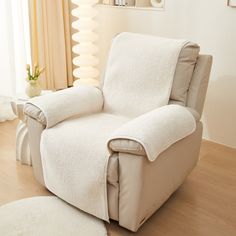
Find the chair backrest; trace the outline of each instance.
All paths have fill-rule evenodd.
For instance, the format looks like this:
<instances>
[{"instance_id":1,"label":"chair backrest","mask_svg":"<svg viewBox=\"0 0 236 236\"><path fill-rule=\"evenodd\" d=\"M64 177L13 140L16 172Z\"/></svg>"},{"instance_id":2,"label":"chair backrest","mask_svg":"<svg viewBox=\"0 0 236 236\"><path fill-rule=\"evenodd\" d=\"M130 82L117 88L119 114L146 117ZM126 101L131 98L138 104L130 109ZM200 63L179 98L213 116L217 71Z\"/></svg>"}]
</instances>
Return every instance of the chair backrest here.
<instances>
[{"instance_id":1,"label":"chair backrest","mask_svg":"<svg viewBox=\"0 0 236 236\"><path fill-rule=\"evenodd\" d=\"M201 114L206 92L206 88L207 86L206 81L208 81L211 61L211 57L207 56L199 56L199 45L190 42L183 47L179 55L179 58L176 67L170 98L171 103L177 103L181 105L188 106L197 110ZM119 78L129 85L128 88L125 86L116 87L116 81L112 77L113 75L117 78L116 74L123 75L118 71L123 69L130 70L134 70L139 66L141 67L145 60L139 63L140 58L129 58L129 67L119 62L123 59L127 61L126 52L121 52L116 50L115 64L113 55L113 62L110 67L108 62L108 66L107 71L109 71L109 76L105 76L105 81L103 81L104 85L108 82L113 89L105 89L105 110L107 106L106 101L106 97L109 92L109 97L115 105L118 111L122 111L123 107L130 109L137 109L133 112L139 113L143 110L139 108L144 107L143 111L146 112L150 108L155 109L155 99L158 95L158 90L155 88L148 85L148 73L144 73L147 78L140 83L143 88L139 89L137 94L132 91L132 83L137 83L134 79L131 84L130 82L120 76ZM120 95L116 92L124 88L123 96L127 96L127 100L123 99L124 104L119 104ZM142 57L148 56L151 52L147 50L148 51L142 51ZM155 46L155 37L148 39L152 45ZM140 96L140 100L135 98L131 99L136 96ZM143 45L137 45L137 50ZM113 54L114 52L114 41L113 43ZM202 83L206 84L205 88ZM131 61L135 61L133 65Z\"/></svg>"},{"instance_id":2,"label":"chair backrest","mask_svg":"<svg viewBox=\"0 0 236 236\"><path fill-rule=\"evenodd\" d=\"M186 106L191 108L197 111L201 117L204 105L207 89L211 70L212 64L212 56L208 55L199 55L193 74L190 84L188 92Z\"/></svg>"},{"instance_id":3,"label":"chair backrest","mask_svg":"<svg viewBox=\"0 0 236 236\"><path fill-rule=\"evenodd\" d=\"M197 60L189 86L187 94L186 105L188 107L194 110L198 113L198 119L200 119L201 118L207 91L210 75L212 64L212 56L210 55L199 55L199 56ZM182 105L181 102L171 99L170 98L169 104L177 104Z\"/></svg>"}]
</instances>

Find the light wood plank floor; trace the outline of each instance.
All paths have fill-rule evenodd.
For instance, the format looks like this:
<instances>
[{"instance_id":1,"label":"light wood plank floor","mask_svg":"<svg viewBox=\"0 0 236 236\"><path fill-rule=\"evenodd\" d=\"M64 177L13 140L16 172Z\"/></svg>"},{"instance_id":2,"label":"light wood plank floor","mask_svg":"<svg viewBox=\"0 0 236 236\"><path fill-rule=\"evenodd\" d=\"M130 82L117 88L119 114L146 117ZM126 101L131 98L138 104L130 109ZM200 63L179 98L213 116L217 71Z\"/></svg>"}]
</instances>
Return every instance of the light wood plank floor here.
<instances>
[{"instance_id":1,"label":"light wood plank floor","mask_svg":"<svg viewBox=\"0 0 236 236\"><path fill-rule=\"evenodd\" d=\"M114 236L126 236L130 235L149 236L228 236L236 236L236 150L232 149L216 144L205 141L202 144L200 156L201 158L198 165L182 186L172 196L144 225L136 234L130 232L120 227L114 222L107 226L109 235ZM15 132L17 121L0 123L0 205L19 199L35 196L44 195L50 195L50 193L38 184L34 179L31 167L22 165L15 161Z\"/></svg>"}]
</instances>

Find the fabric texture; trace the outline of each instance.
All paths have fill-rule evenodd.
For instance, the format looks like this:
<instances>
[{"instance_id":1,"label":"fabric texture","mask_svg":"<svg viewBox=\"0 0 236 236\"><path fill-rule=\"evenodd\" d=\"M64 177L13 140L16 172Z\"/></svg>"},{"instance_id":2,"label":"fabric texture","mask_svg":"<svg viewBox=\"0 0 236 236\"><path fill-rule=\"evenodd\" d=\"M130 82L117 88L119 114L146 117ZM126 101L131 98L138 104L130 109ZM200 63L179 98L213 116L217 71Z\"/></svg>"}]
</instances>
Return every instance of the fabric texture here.
<instances>
[{"instance_id":1,"label":"fabric texture","mask_svg":"<svg viewBox=\"0 0 236 236\"><path fill-rule=\"evenodd\" d=\"M114 152L128 153L141 156L146 156L146 152L142 145L138 142L133 140L127 139L123 139L123 138L121 139L114 139L110 140L108 144L110 149Z\"/></svg>"},{"instance_id":2,"label":"fabric texture","mask_svg":"<svg viewBox=\"0 0 236 236\"><path fill-rule=\"evenodd\" d=\"M196 131L194 133L170 146L168 149L160 154L156 161L150 163L148 159L141 156L133 155L125 153L119 153L119 225L133 231L137 231L140 226L158 209L183 182L187 176L195 166L197 162L202 138L202 125L199 121Z\"/></svg>"},{"instance_id":3,"label":"fabric texture","mask_svg":"<svg viewBox=\"0 0 236 236\"><path fill-rule=\"evenodd\" d=\"M197 130L192 134L170 146L170 147L160 154L156 161L152 162L142 156L124 153L120 153L117 155L113 154L112 157L117 157L116 164L108 165L108 197L109 214L110 218L119 221L119 225L133 231L137 231L140 226L156 211L183 182L187 175L197 163L202 134L202 126L201 122L197 122ZM198 112L198 120L201 114L203 103L196 102L205 98L205 93L200 92L203 88L205 92L207 81L209 78L209 69L211 66L211 56L207 55L200 55L198 59L196 67L194 71L194 78L195 82L191 80L190 85L192 87L191 96L189 92L187 99L189 106ZM44 128L42 124L29 117L27 121L29 129L30 141L30 145L32 152L32 159L35 176L44 186L44 178L41 166L41 156L39 151L41 135ZM69 162L69 155L64 156ZM113 171L109 171L110 166ZM116 170L115 175L113 170ZM110 185L109 180L112 180ZM194 82L194 86L191 85Z\"/></svg>"},{"instance_id":4,"label":"fabric texture","mask_svg":"<svg viewBox=\"0 0 236 236\"><path fill-rule=\"evenodd\" d=\"M131 154L142 156L147 156L146 152L142 145L138 142L133 140L127 139L112 139L108 144L110 149L114 152L128 153ZM196 123L199 122L200 118L200 115L193 109L188 107L184 107L191 113L195 119Z\"/></svg>"},{"instance_id":5,"label":"fabric texture","mask_svg":"<svg viewBox=\"0 0 236 236\"><path fill-rule=\"evenodd\" d=\"M198 62L196 65L191 82L188 93L187 102L187 106L192 108L197 111L200 116L201 117L204 105L204 103L208 86L209 80L212 64L213 59L212 56L208 55L202 55L198 57Z\"/></svg>"},{"instance_id":6,"label":"fabric texture","mask_svg":"<svg viewBox=\"0 0 236 236\"><path fill-rule=\"evenodd\" d=\"M107 139L112 132L128 121L127 118L105 113L100 113L91 115L67 120L49 129L45 129L42 134L41 143L41 151L44 180L47 188L56 195L73 205L89 213L107 221L109 220L107 202L107 168L109 157L109 152L106 146Z\"/></svg>"},{"instance_id":7,"label":"fabric texture","mask_svg":"<svg viewBox=\"0 0 236 236\"><path fill-rule=\"evenodd\" d=\"M154 36L144 35L129 33L120 33L114 40L111 48L105 75L103 90L105 103L104 104L104 110L111 113L123 115L131 117L135 117L161 106L167 105L170 97L171 89L178 59L181 49L189 42L185 40L176 40L156 37Z\"/></svg>"},{"instance_id":8,"label":"fabric texture","mask_svg":"<svg viewBox=\"0 0 236 236\"><path fill-rule=\"evenodd\" d=\"M197 44L190 42L188 42L182 49L179 55L179 57L176 68L174 78L171 92L170 99L177 101L182 105L186 105L187 95L187 94L192 77L193 73L199 54L200 48Z\"/></svg>"},{"instance_id":9,"label":"fabric texture","mask_svg":"<svg viewBox=\"0 0 236 236\"><path fill-rule=\"evenodd\" d=\"M195 123L193 116L188 111L182 115L173 116L174 110L180 111L175 106L171 106L167 112L156 111L157 108L168 104L175 71L180 51L189 42L184 40L173 40L135 34L123 33L114 40L103 87L103 94L98 88L84 87L79 87L62 91L31 100L30 103L39 108L46 117L47 127L42 134L40 147L45 184L48 189L71 204L91 214L108 221L109 219L107 201L107 167L110 154L107 146L107 142L112 134L119 134L111 137L120 138L123 134L137 140L144 135L144 141L152 141L148 146L141 142L150 160L154 160L158 154L164 150L163 142L168 141L166 147L188 134L189 115ZM171 134L167 132L161 136L164 140L158 139L159 144L154 147L154 140L163 128L159 127L167 116L169 121L168 125L178 132L173 126L184 123L181 137L176 135L169 140ZM176 120L174 125L170 122L172 115ZM129 132L134 128L138 129L131 136ZM150 122L150 127L146 127L147 122ZM104 96L105 98L105 107L103 108ZM129 122L132 117L137 119ZM128 129L124 128L127 122ZM157 124L157 129L152 130Z\"/></svg>"},{"instance_id":10,"label":"fabric texture","mask_svg":"<svg viewBox=\"0 0 236 236\"><path fill-rule=\"evenodd\" d=\"M106 227L102 221L73 207L56 197L47 196L45 197L36 197L24 199L9 203L0 207L0 235L3 236L48 236L72 236L79 235L94 236L94 235L101 236L106 236L107 234Z\"/></svg>"},{"instance_id":11,"label":"fabric texture","mask_svg":"<svg viewBox=\"0 0 236 236\"><path fill-rule=\"evenodd\" d=\"M73 116L78 115L83 115L98 112L102 110L103 104L103 96L101 91L97 88L90 86L81 86L79 87L70 88L53 93L48 94L44 96L36 97L27 102L26 105L25 113L32 117L33 115L35 119L39 119L44 123L46 119L46 123L47 129L62 121ZM42 113L38 111L35 112L35 107L39 108ZM29 108L29 105L33 105L33 108Z\"/></svg>"},{"instance_id":12,"label":"fabric texture","mask_svg":"<svg viewBox=\"0 0 236 236\"><path fill-rule=\"evenodd\" d=\"M70 29L71 31L70 9L69 0L48 1L46 0L30 0L29 3L31 40L32 64L38 62L40 67L44 67L46 72L41 75L41 84L44 89L63 89L73 84L72 64L71 37Z\"/></svg>"},{"instance_id":13,"label":"fabric texture","mask_svg":"<svg viewBox=\"0 0 236 236\"><path fill-rule=\"evenodd\" d=\"M194 132L196 128L196 124L195 120L193 116L185 107L177 105L166 105L168 106L163 106L143 115L136 118L127 123L120 128L115 131L111 136L109 140L121 139L127 139L135 141L141 144L145 150L147 156L150 161L154 161L159 155L171 145L181 139L189 135ZM109 141L108 142L108 148L109 146Z\"/></svg>"},{"instance_id":14,"label":"fabric texture","mask_svg":"<svg viewBox=\"0 0 236 236\"><path fill-rule=\"evenodd\" d=\"M37 107L32 104L28 103L29 104L25 104L24 109L24 113L28 116L36 120L43 125L47 126L47 121L45 116L41 109Z\"/></svg>"}]
</instances>

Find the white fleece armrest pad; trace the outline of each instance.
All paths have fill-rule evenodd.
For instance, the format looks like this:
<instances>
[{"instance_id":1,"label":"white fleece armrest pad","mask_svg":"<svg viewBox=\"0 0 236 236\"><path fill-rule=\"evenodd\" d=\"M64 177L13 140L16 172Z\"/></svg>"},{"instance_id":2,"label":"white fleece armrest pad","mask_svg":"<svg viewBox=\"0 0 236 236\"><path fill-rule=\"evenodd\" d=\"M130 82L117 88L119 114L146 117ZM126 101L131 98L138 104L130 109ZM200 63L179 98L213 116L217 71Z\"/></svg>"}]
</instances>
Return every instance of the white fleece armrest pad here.
<instances>
[{"instance_id":1,"label":"white fleece armrest pad","mask_svg":"<svg viewBox=\"0 0 236 236\"><path fill-rule=\"evenodd\" d=\"M150 161L154 161L159 155L161 153L174 143L184 138L194 132L196 128L196 123L195 119L191 113L185 107L177 105L166 105L138 117L132 120L124 125L120 128L115 131L111 136L108 142L108 149L112 140L123 139L127 139L135 141L141 144L145 150L147 156Z\"/></svg>"},{"instance_id":2,"label":"white fleece armrest pad","mask_svg":"<svg viewBox=\"0 0 236 236\"><path fill-rule=\"evenodd\" d=\"M31 104L36 107L40 109L44 115L46 120L46 127L49 128L64 120L77 115L81 115L98 112L102 110L103 104L103 96L101 90L95 87L91 86L80 86L66 89L52 93L42 96L36 97L30 100L27 104Z\"/></svg>"}]
</instances>

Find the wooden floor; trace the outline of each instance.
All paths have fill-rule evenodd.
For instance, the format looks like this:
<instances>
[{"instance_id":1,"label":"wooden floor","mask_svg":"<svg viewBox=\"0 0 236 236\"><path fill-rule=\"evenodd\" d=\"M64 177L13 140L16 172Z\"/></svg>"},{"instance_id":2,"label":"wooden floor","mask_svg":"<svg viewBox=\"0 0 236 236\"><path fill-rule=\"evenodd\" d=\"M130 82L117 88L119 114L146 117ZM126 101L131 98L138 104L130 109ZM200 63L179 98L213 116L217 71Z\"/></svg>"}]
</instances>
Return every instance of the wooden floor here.
<instances>
[{"instance_id":1,"label":"wooden floor","mask_svg":"<svg viewBox=\"0 0 236 236\"><path fill-rule=\"evenodd\" d=\"M113 222L107 226L109 235L114 236L138 235L153 236L236 236L236 150L219 145L204 141L201 149L200 160L196 168L179 189L143 226L139 231L135 234L123 229ZM22 165L15 161L15 132L17 121L0 123L0 205L19 199L33 196L46 195L51 194L38 184L34 179L31 167Z\"/></svg>"}]
</instances>

